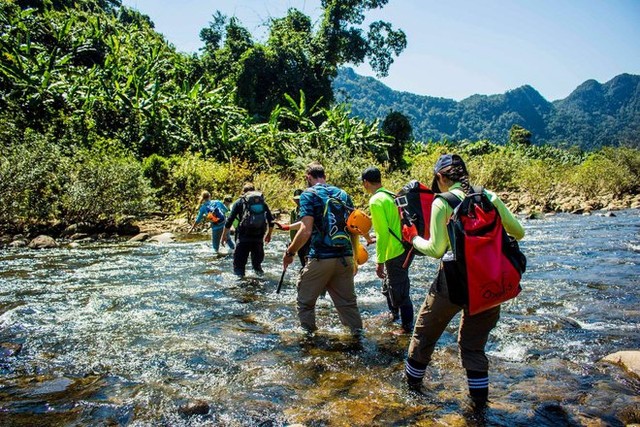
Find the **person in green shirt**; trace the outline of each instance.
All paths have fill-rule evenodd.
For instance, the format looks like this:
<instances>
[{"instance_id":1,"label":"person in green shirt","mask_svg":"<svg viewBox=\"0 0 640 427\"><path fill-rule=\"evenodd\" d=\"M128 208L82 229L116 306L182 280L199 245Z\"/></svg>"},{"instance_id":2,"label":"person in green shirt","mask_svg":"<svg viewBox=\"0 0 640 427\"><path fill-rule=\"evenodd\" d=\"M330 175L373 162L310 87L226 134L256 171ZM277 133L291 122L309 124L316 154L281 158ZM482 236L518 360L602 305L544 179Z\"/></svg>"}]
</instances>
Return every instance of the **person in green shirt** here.
<instances>
[{"instance_id":1,"label":"person in green shirt","mask_svg":"<svg viewBox=\"0 0 640 427\"><path fill-rule=\"evenodd\" d=\"M418 237L416 228L403 225L402 230L403 237L412 243L414 248L426 255L442 260L438 273L419 312L409 346L405 369L406 378L410 388L419 390L436 344L448 324L458 312L463 311L459 329L458 341L463 368L466 369L469 393L476 407L485 407L488 397L488 360L484 350L491 330L495 327L500 316L500 305L470 316L467 310L449 300L447 284L442 263L446 252L451 248L447 231L447 224L454 211L443 197L436 197L432 204L429 239ZM453 154L446 154L439 157L434 169L434 176L432 190L437 193L450 192L461 200L472 191L465 163L460 156ZM484 190L499 213L505 231L519 241L525 236L524 228L494 192Z\"/></svg>"},{"instance_id":2,"label":"person in green shirt","mask_svg":"<svg viewBox=\"0 0 640 427\"><path fill-rule=\"evenodd\" d=\"M411 333L413 326L414 310L410 295L410 282L408 270L414 254L408 250L401 241L401 221L399 212L394 200L395 194L382 187L380 170L375 167L369 167L363 171L361 178L366 191L372 195L369 201L371 217L376 239L376 275L383 280L383 293L387 299L387 303L394 321L400 319L402 328L395 333L402 334Z\"/></svg>"}]
</instances>

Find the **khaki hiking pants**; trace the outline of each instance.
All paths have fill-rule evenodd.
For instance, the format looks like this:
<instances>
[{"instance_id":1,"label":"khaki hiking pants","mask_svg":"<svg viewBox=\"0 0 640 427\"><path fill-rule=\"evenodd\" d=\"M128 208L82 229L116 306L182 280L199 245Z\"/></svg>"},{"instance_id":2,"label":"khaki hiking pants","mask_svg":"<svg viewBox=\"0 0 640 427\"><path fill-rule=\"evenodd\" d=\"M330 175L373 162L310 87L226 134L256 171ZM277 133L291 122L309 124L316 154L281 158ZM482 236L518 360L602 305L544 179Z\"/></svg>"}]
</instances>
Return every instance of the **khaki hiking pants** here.
<instances>
[{"instance_id":1,"label":"khaki hiking pants","mask_svg":"<svg viewBox=\"0 0 640 427\"><path fill-rule=\"evenodd\" d=\"M363 326L356 299L354 287L354 274L353 258L349 257L322 259L310 258L301 272L298 282L297 312L302 327L309 331L317 330L315 311L316 300L325 289L330 296L338 313L341 323L350 328L352 333L359 333Z\"/></svg>"},{"instance_id":2,"label":"khaki hiking pants","mask_svg":"<svg viewBox=\"0 0 640 427\"><path fill-rule=\"evenodd\" d=\"M451 303L446 295L431 291L425 300L418 314L409 348L408 357L418 362L428 365L437 342L447 326L456 314L462 310L461 306ZM490 332L496 325L500 316L500 305L472 316L463 311L459 329L458 342L462 364L465 369L484 372L488 372L488 360L485 353L485 348ZM436 280L440 280L440 275L445 275L441 269Z\"/></svg>"}]
</instances>

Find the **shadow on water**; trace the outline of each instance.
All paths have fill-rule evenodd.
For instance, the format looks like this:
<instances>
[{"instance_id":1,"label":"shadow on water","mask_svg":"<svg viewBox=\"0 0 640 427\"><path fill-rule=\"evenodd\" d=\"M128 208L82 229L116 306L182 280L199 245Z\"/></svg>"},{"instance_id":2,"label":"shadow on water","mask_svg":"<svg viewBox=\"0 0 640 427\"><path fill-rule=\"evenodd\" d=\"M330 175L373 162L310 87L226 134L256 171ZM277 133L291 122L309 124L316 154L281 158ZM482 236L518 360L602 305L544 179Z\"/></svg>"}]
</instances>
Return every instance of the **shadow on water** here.
<instances>
[{"instance_id":1,"label":"shadow on water","mask_svg":"<svg viewBox=\"0 0 640 427\"><path fill-rule=\"evenodd\" d=\"M48 251L8 250L0 252L0 425L166 425L283 426L297 423L309 426L405 426L414 425L493 426L622 425L640 421L640 381L618 367L598 361L609 352L637 348L640 341L638 279L640 275L638 211L626 211L613 218L561 215L525 224L528 235L522 245L530 261L520 298L503 306L502 317L487 346L491 365L491 403L484 409L474 408L468 399L466 379L457 354L457 318L443 334L427 372L423 395L410 391L404 386L403 365L409 338L391 333L399 326L385 320L386 305L371 261L356 275L356 289L366 331L364 338L353 338L340 326L329 296L317 302L318 334L306 336L299 330L295 308L297 267L287 272L281 294L274 293L282 271L280 260L286 244L282 233L266 247L265 274L259 278L249 269L247 279L239 280L232 275L232 256L212 256L207 237L170 244L87 244L77 248L61 248ZM419 257L412 267L412 297L417 308L422 303L438 264Z\"/></svg>"}]
</instances>

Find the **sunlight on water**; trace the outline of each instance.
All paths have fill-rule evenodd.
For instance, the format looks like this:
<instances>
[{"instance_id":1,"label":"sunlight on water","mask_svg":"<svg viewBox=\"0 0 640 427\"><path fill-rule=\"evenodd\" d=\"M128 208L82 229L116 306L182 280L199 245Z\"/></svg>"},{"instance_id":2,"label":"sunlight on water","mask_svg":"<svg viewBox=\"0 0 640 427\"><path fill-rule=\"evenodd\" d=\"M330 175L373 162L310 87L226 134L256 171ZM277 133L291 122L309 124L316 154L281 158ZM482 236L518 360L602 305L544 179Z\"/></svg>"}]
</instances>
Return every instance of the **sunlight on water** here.
<instances>
[{"instance_id":1,"label":"sunlight on water","mask_svg":"<svg viewBox=\"0 0 640 427\"><path fill-rule=\"evenodd\" d=\"M375 248L367 247L370 258L355 277L356 291L367 334L361 341L354 340L341 325L329 296L317 301L318 335L306 338L299 329L296 312L297 260L286 273L281 294L274 293L282 272L281 259L287 243L282 232L266 248L265 277L257 277L249 267L246 281L233 277L231 256L214 256L208 238L168 244L91 243L72 249L64 247L47 251L5 250L0 252L0 355L0 424L45 425L221 425L236 426L305 424L310 425L502 425L557 425L559 413L576 425L585 420L616 425L620 412L639 403L640 383L617 367L597 362L607 353L639 347L640 296L637 291L640 275L638 211L626 211L613 218L558 215L543 220L525 221L527 237L521 244L529 262L520 297L502 306L501 319L488 344L492 403L484 421L476 418L466 399L466 378L460 365L456 340L459 318L455 318L442 336L426 375L427 395L415 396L404 387L403 364L409 338L391 334L398 326L385 321L386 306L375 271ZM412 265L412 297L416 311L423 302L437 269L437 262L418 256ZM20 345L19 352L2 349Z\"/></svg>"}]
</instances>

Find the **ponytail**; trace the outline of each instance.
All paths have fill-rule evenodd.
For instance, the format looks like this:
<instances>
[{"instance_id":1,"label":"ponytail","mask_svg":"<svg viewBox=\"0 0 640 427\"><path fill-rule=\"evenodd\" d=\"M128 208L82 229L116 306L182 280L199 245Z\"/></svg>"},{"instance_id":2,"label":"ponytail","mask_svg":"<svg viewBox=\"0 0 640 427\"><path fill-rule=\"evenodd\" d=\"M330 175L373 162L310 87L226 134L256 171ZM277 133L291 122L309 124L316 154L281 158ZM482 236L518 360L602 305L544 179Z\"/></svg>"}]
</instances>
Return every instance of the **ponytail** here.
<instances>
[{"instance_id":1,"label":"ponytail","mask_svg":"<svg viewBox=\"0 0 640 427\"><path fill-rule=\"evenodd\" d=\"M454 182L460 182L462 189L466 196L472 192L471 186L469 180L469 176L465 166L463 165L457 165L452 167L446 171L442 171L441 174L450 180Z\"/></svg>"}]
</instances>

